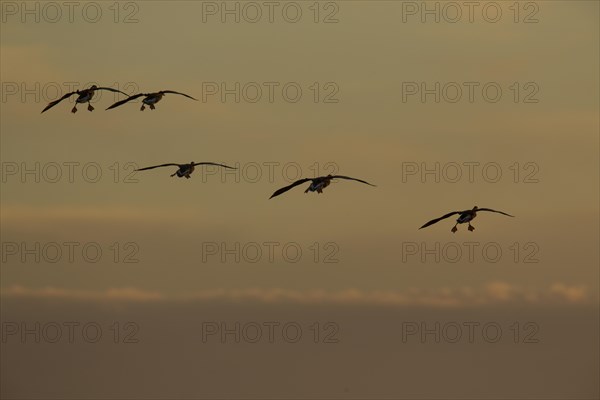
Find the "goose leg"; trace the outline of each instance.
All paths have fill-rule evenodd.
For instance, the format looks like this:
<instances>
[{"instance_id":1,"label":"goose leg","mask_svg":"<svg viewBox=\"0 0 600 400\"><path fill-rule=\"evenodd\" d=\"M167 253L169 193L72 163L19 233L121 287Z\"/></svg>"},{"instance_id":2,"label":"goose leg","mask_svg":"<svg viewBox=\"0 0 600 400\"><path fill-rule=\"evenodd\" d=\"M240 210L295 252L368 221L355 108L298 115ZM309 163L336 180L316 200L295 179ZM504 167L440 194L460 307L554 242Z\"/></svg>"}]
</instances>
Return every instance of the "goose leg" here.
<instances>
[{"instance_id":1,"label":"goose leg","mask_svg":"<svg viewBox=\"0 0 600 400\"><path fill-rule=\"evenodd\" d=\"M149 106L151 110L155 110L155 106L152 104L149 105Z\"/></svg>"},{"instance_id":2,"label":"goose leg","mask_svg":"<svg viewBox=\"0 0 600 400\"><path fill-rule=\"evenodd\" d=\"M90 112L94 110L94 106L93 108L89 102L88 101L88 106L87 108L89 112L90 110Z\"/></svg>"},{"instance_id":3,"label":"goose leg","mask_svg":"<svg viewBox=\"0 0 600 400\"><path fill-rule=\"evenodd\" d=\"M469 223L468 229L469 231L473 231L475 228Z\"/></svg>"},{"instance_id":4,"label":"goose leg","mask_svg":"<svg viewBox=\"0 0 600 400\"><path fill-rule=\"evenodd\" d=\"M76 113L78 111L76 107L76 104L71 111L72 113Z\"/></svg>"},{"instance_id":5,"label":"goose leg","mask_svg":"<svg viewBox=\"0 0 600 400\"><path fill-rule=\"evenodd\" d=\"M454 233L458 230L457 229L458 222L451 230L452 233Z\"/></svg>"},{"instance_id":6,"label":"goose leg","mask_svg":"<svg viewBox=\"0 0 600 400\"><path fill-rule=\"evenodd\" d=\"M145 110L145 106L143 103L140 109L140 111L144 111Z\"/></svg>"}]
</instances>

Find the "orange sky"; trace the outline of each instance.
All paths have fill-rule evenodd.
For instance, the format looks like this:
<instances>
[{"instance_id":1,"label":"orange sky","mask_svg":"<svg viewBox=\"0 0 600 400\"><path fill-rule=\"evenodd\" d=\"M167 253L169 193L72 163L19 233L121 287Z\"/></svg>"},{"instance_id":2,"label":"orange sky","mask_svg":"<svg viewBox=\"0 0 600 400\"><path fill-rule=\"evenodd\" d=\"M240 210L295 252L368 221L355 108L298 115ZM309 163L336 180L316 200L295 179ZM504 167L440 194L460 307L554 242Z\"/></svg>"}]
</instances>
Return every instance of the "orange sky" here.
<instances>
[{"instance_id":1,"label":"orange sky","mask_svg":"<svg viewBox=\"0 0 600 400\"><path fill-rule=\"evenodd\" d=\"M467 2L328 1L266 2L137 1L129 2L3 2L0 41L1 323L0 396L10 398L411 398L598 398L599 200L599 3L594 1L478 2L470 16ZM205 322L230 324L292 321L304 329L303 342L201 342ZM415 326L469 322L498 324L505 332L500 342L402 342L406 321ZM73 87L81 89L95 83L131 93L176 90L198 98L197 102L170 93L152 110L139 111L138 100L105 112L105 108L125 97L105 92L93 99L94 112L81 105L73 116L73 97L42 114L45 105ZM66 322L96 323L105 331L101 344L38 341L13 329ZM322 194L304 193L305 184L269 201L271 193L295 179L331 173L365 179L377 187L346 181L331 184ZM419 231L424 223L449 211L469 209L476 205L505 211L516 217L480 212L471 233L464 224L452 235L454 217ZM170 178L174 167L134 173L136 167L194 161L220 162L239 168L231 173L199 167L189 179ZM113 340L114 323L135 325L136 345ZM334 345L310 337L315 324L336 326ZM536 342L526 342L527 326L534 326Z\"/></svg>"},{"instance_id":2,"label":"orange sky","mask_svg":"<svg viewBox=\"0 0 600 400\"><path fill-rule=\"evenodd\" d=\"M504 5L501 21L491 24L476 12L473 23L423 22L409 14L404 24L401 3L381 2L368 7L360 2L343 2L319 15L334 13L338 23L315 23L306 3L301 21L290 24L276 14L274 22L237 23L207 14L204 24L202 2L141 2L115 16L107 4L98 23L90 23L76 10L72 24L64 17L56 23L47 22L50 10L40 9L40 22L11 8L3 17L1 45L3 94L1 116L3 173L2 192L2 234L4 243L99 242L106 253L111 243L137 243L139 264L114 264L108 256L97 264L21 262L19 255L9 255L2 267L2 289L16 286L95 290L124 287L168 293L216 289L274 288L294 290L378 290L480 287L498 281L539 290L557 285L584 287L588 302L598 297L598 27L596 2L541 2L535 16L537 23L513 23L513 11ZM139 103L104 112L116 97L104 93L90 114L82 105L74 116L69 111L73 104L66 101L40 116L55 87L66 88L66 82L103 84L132 91L180 90L198 98L199 102L168 94L155 111L139 112ZM504 252L499 262L421 262L419 255L403 263L402 247L418 242L431 246L466 242L497 243ZM202 262L206 243L244 244L271 242L298 244L307 255L298 263L286 262L279 253L274 262L220 262L219 255ZM323 195L303 194L299 188L279 198L267 200L272 191L286 184L283 167L292 162L306 176L328 171L325 165L332 162L340 173L365 179L377 185L376 189L351 182L333 185ZM223 162L240 166L240 175L195 175L189 180L170 179L168 169L135 174L135 183L122 183L132 167L191 160ZM437 163L443 168L470 163L499 166L503 178L490 184L478 169L472 183L466 180L467 168L460 169L464 179L420 182L419 174L403 176L407 165L431 168ZM405 82L425 82L428 86L479 82L472 103L465 92L459 102L420 100L417 94L402 102ZM477 231L450 234L451 219L422 231L416 229L430 218L475 205L500 209L518 216L514 219L483 213L474 223ZM278 82L273 103L264 96L255 103L209 95L206 88L223 83L229 86ZM313 263L311 244L336 243L338 264ZM296 104L284 101L280 88L291 81L302 88L303 96ZM490 82L504 90L497 104L485 101L479 88ZM87 183L80 168L90 163L103 174L96 183ZM521 263L530 243L535 244L538 264ZM33 175L20 176L24 168L34 168L37 162L42 173L39 184ZM55 184L46 169L60 164L61 179ZM77 163L72 183L64 163ZM524 103L533 86L538 103ZM324 96L332 93L338 103L323 103ZM313 82L319 82L319 101L315 103ZM138 22L122 23L130 12ZM519 87L518 102L513 101L515 81ZM261 175L255 180L251 171L257 164ZM513 262L515 242L522 251ZM272 180L266 164L275 165ZM523 183L528 176L538 182Z\"/></svg>"}]
</instances>

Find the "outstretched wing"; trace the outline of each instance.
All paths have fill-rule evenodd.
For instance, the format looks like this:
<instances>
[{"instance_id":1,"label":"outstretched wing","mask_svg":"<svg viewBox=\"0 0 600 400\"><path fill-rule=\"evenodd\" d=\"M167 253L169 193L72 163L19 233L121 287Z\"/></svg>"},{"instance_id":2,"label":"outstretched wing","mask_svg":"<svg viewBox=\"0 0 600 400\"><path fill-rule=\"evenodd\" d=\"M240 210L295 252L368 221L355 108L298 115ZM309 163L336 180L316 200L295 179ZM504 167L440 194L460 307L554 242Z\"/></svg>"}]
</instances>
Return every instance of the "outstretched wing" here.
<instances>
[{"instance_id":1,"label":"outstretched wing","mask_svg":"<svg viewBox=\"0 0 600 400\"><path fill-rule=\"evenodd\" d=\"M312 180L312 178L305 178L297 181L293 183L274 192L270 198L270 199L274 197L278 196L301 184Z\"/></svg>"},{"instance_id":2,"label":"outstretched wing","mask_svg":"<svg viewBox=\"0 0 600 400\"><path fill-rule=\"evenodd\" d=\"M375 185L369 183L363 180L345 176L335 175L330 178L332 179L344 179L357 181L375 187Z\"/></svg>"},{"instance_id":3,"label":"outstretched wing","mask_svg":"<svg viewBox=\"0 0 600 400\"><path fill-rule=\"evenodd\" d=\"M180 165L175 163L168 163L164 164L158 165L142 168L135 170L138 171L148 170L161 167L172 166L180 167Z\"/></svg>"},{"instance_id":4,"label":"outstretched wing","mask_svg":"<svg viewBox=\"0 0 600 400\"><path fill-rule=\"evenodd\" d=\"M63 100L68 98L74 94L75 94L78 92L76 91L72 92L71 92L64 95L60 98L56 100L51 102L45 107L41 113L43 113L54 106L59 103Z\"/></svg>"},{"instance_id":5,"label":"outstretched wing","mask_svg":"<svg viewBox=\"0 0 600 400\"><path fill-rule=\"evenodd\" d=\"M147 94L141 93L134 95L127 98L123 100L117 102L108 107L106 110L112 109L120 106L130 101L146 95Z\"/></svg>"},{"instance_id":6,"label":"outstretched wing","mask_svg":"<svg viewBox=\"0 0 600 400\"><path fill-rule=\"evenodd\" d=\"M237 169L233 167L232 167L222 164L210 162L201 162L199 163L194 163L193 162L194 166L201 165L212 165L219 166L230 169Z\"/></svg>"},{"instance_id":7,"label":"outstretched wing","mask_svg":"<svg viewBox=\"0 0 600 400\"><path fill-rule=\"evenodd\" d=\"M116 89L105 87L98 87L94 90L105 90L117 93L120 93L126 96L130 96L128 94Z\"/></svg>"},{"instance_id":8,"label":"outstretched wing","mask_svg":"<svg viewBox=\"0 0 600 400\"><path fill-rule=\"evenodd\" d=\"M479 208L475 211L479 212L480 211L488 211L502 214L511 217L515 217L512 215L508 214L501 211L499 211L487 208Z\"/></svg>"},{"instance_id":9,"label":"outstretched wing","mask_svg":"<svg viewBox=\"0 0 600 400\"><path fill-rule=\"evenodd\" d=\"M422 229L438 222L442 220L452 216L456 214L460 214L463 212L461 211L454 211L443 216L432 220L428 222L418 229Z\"/></svg>"},{"instance_id":10,"label":"outstretched wing","mask_svg":"<svg viewBox=\"0 0 600 400\"><path fill-rule=\"evenodd\" d=\"M189 98L196 101L198 100L186 94L174 91L168 90L162 90L164 91L160 91L160 93L169 93L178 94Z\"/></svg>"}]
</instances>

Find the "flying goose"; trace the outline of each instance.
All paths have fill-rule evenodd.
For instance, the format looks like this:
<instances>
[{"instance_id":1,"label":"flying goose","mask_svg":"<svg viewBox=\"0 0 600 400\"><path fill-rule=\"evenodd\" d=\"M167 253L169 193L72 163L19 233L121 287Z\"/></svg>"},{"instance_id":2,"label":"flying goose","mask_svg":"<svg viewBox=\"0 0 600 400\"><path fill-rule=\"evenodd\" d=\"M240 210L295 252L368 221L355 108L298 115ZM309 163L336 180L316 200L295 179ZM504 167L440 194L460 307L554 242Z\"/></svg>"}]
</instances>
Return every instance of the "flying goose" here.
<instances>
[{"instance_id":1,"label":"flying goose","mask_svg":"<svg viewBox=\"0 0 600 400\"><path fill-rule=\"evenodd\" d=\"M477 212L484 211L488 211L502 214L510 217L514 217L514 216L503 212L487 208L479 208L476 206L471 210L457 211L451 212L441 217L432 220L423 225L420 229L427 227L456 214L459 214L459 216L454 227L451 230L454 234L457 230L457 225L467 223L469 224L468 229L469 231L473 231L475 229L470 223L477 215Z\"/></svg>"},{"instance_id":2,"label":"flying goose","mask_svg":"<svg viewBox=\"0 0 600 400\"><path fill-rule=\"evenodd\" d=\"M176 176L180 178L185 176L188 180L191 176L190 175L194 172L195 166L202 165L214 165L219 166L230 169L237 169L226 165L216 163L208 162L204 162L196 163L192 161L188 164L169 163L153 166L138 169L135 171L141 171L148 170L156 168L170 166L174 166L178 167L178 170L170 176L172 177Z\"/></svg>"},{"instance_id":3,"label":"flying goose","mask_svg":"<svg viewBox=\"0 0 600 400\"><path fill-rule=\"evenodd\" d=\"M158 91L160 92L150 93L141 93L131 96L126 99L116 102L106 109L112 109L120 106L130 101L138 98L143 96L145 97L142 101L141 111L145 111L145 105L148 105L153 111L155 108L155 104L159 102L163 97L167 93L171 93L181 95L196 101L198 100L186 94L174 91L168 90Z\"/></svg>"},{"instance_id":4,"label":"flying goose","mask_svg":"<svg viewBox=\"0 0 600 400\"><path fill-rule=\"evenodd\" d=\"M78 94L78 98L76 99L76 103L71 112L75 113L78 111L76 107L78 103L89 103L87 108L90 112L94 110L94 107L91 106L90 102L94 95L96 90L107 90L113 92L124 94L125 96L129 96L127 94L119 90L106 87L97 87L96 85L92 85L90 88L82 90L77 90L73 92L68 93L64 95L60 98L51 102L45 107L41 113L43 113L53 107L57 104L75 94Z\"/></svg>"},{"instance_id":5,"label":"flying goose","mask_svg":"<svg viewBox=\"0 0 600 400\"><path fill-rule=\"evenodd\" d=\"M360 182L371 186L375 186L363 180L349 177L345 176L335 175L328 175L320 177L312 178L304 178L297 181L291 184L276 191L272 194L270 198L276 197L301 184L306 182L311 181L310 186L306 189L304 193L313 192L322 193L323 189L330 185L332 179L341 179L352 180Z\"/></svg>"}]
</instances>

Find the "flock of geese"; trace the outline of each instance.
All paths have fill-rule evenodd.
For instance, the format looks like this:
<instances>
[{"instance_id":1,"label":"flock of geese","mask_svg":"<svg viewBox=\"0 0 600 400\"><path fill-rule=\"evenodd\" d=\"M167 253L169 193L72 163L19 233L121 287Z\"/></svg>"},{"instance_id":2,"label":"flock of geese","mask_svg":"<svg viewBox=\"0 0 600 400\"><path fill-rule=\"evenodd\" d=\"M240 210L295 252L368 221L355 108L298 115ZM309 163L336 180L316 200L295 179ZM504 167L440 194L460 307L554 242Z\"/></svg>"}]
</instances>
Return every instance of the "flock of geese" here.
<instances>
[{"instance_id":1,"label":"flock of geese","mask_svg":"<svg viewBox=\"0 0 600 400\"><path fill-rule=\"evenodd\" d=\"M77 113L77 104L88 103L88 112L94 110L90 103L96 91L103 90L120 93L128 97L123 100L117 101L105 110L116 108L138 98L143 97L140 111L144 111L146 106L153 110L158 102L167 94L176 94L197 101L194 97L180 92L169 90L163 90L151 93L140 93L130 96L120 90L92 85L90 88L67 93L60 98L49 103L42 111L43 113L64 100L74 95L78 95L75 101L75 105L70 112ZM328 175L314 178L304 178L296 181L289 185L277 190L271 195L270 199L278 196L306 182L311 182L303 193L314 192L321 193L334 179L353 180L371 186L375 185L360 179L339 175ZM427 227L445 219L458 214L456 223L451 230L454 234L457 230L457 225L467 223L469 232L475 229L470 222L477 216L477 212L485 211L503 214L510 217L514 216L501 211L485 208L480 208L476 206L471 209L451 212L425 223L419 230ZM165 167L177 167L177 169L171 176L190 178L196 166L211 165L229 169L236 169L223 164L209 162L191 162L186 164L168 163L142 168L135 171L142 171Z\"/></svg>"},{"instance_id":2,"label":"flock of geese","mask_svg":"<svg viewBox=\"0 0 600 400\"><path fill-rule=\"evenodd\" d=\"M143 96L141 111L145 111L145 106L148 105L150 109L154 110L156 104L163 98L165 94L169 93L181 95L196 101L198 100L186 94L170 90L164 90L152 93L140 93L130 96L120 90L92 85L90 88L82 90L77 90L73 92L67 93L60 98L49 103L42 111L42 114L62 101L76 94L78 95L75 105L71 111L73 113L77 112L76 104L88 103L88 110L93 112L94 108L90 103L96 91L101 90L105 90L123 94L128 97L111 105L107 110L118 107L130 101Z\"/></svg>"}]
</instances>

